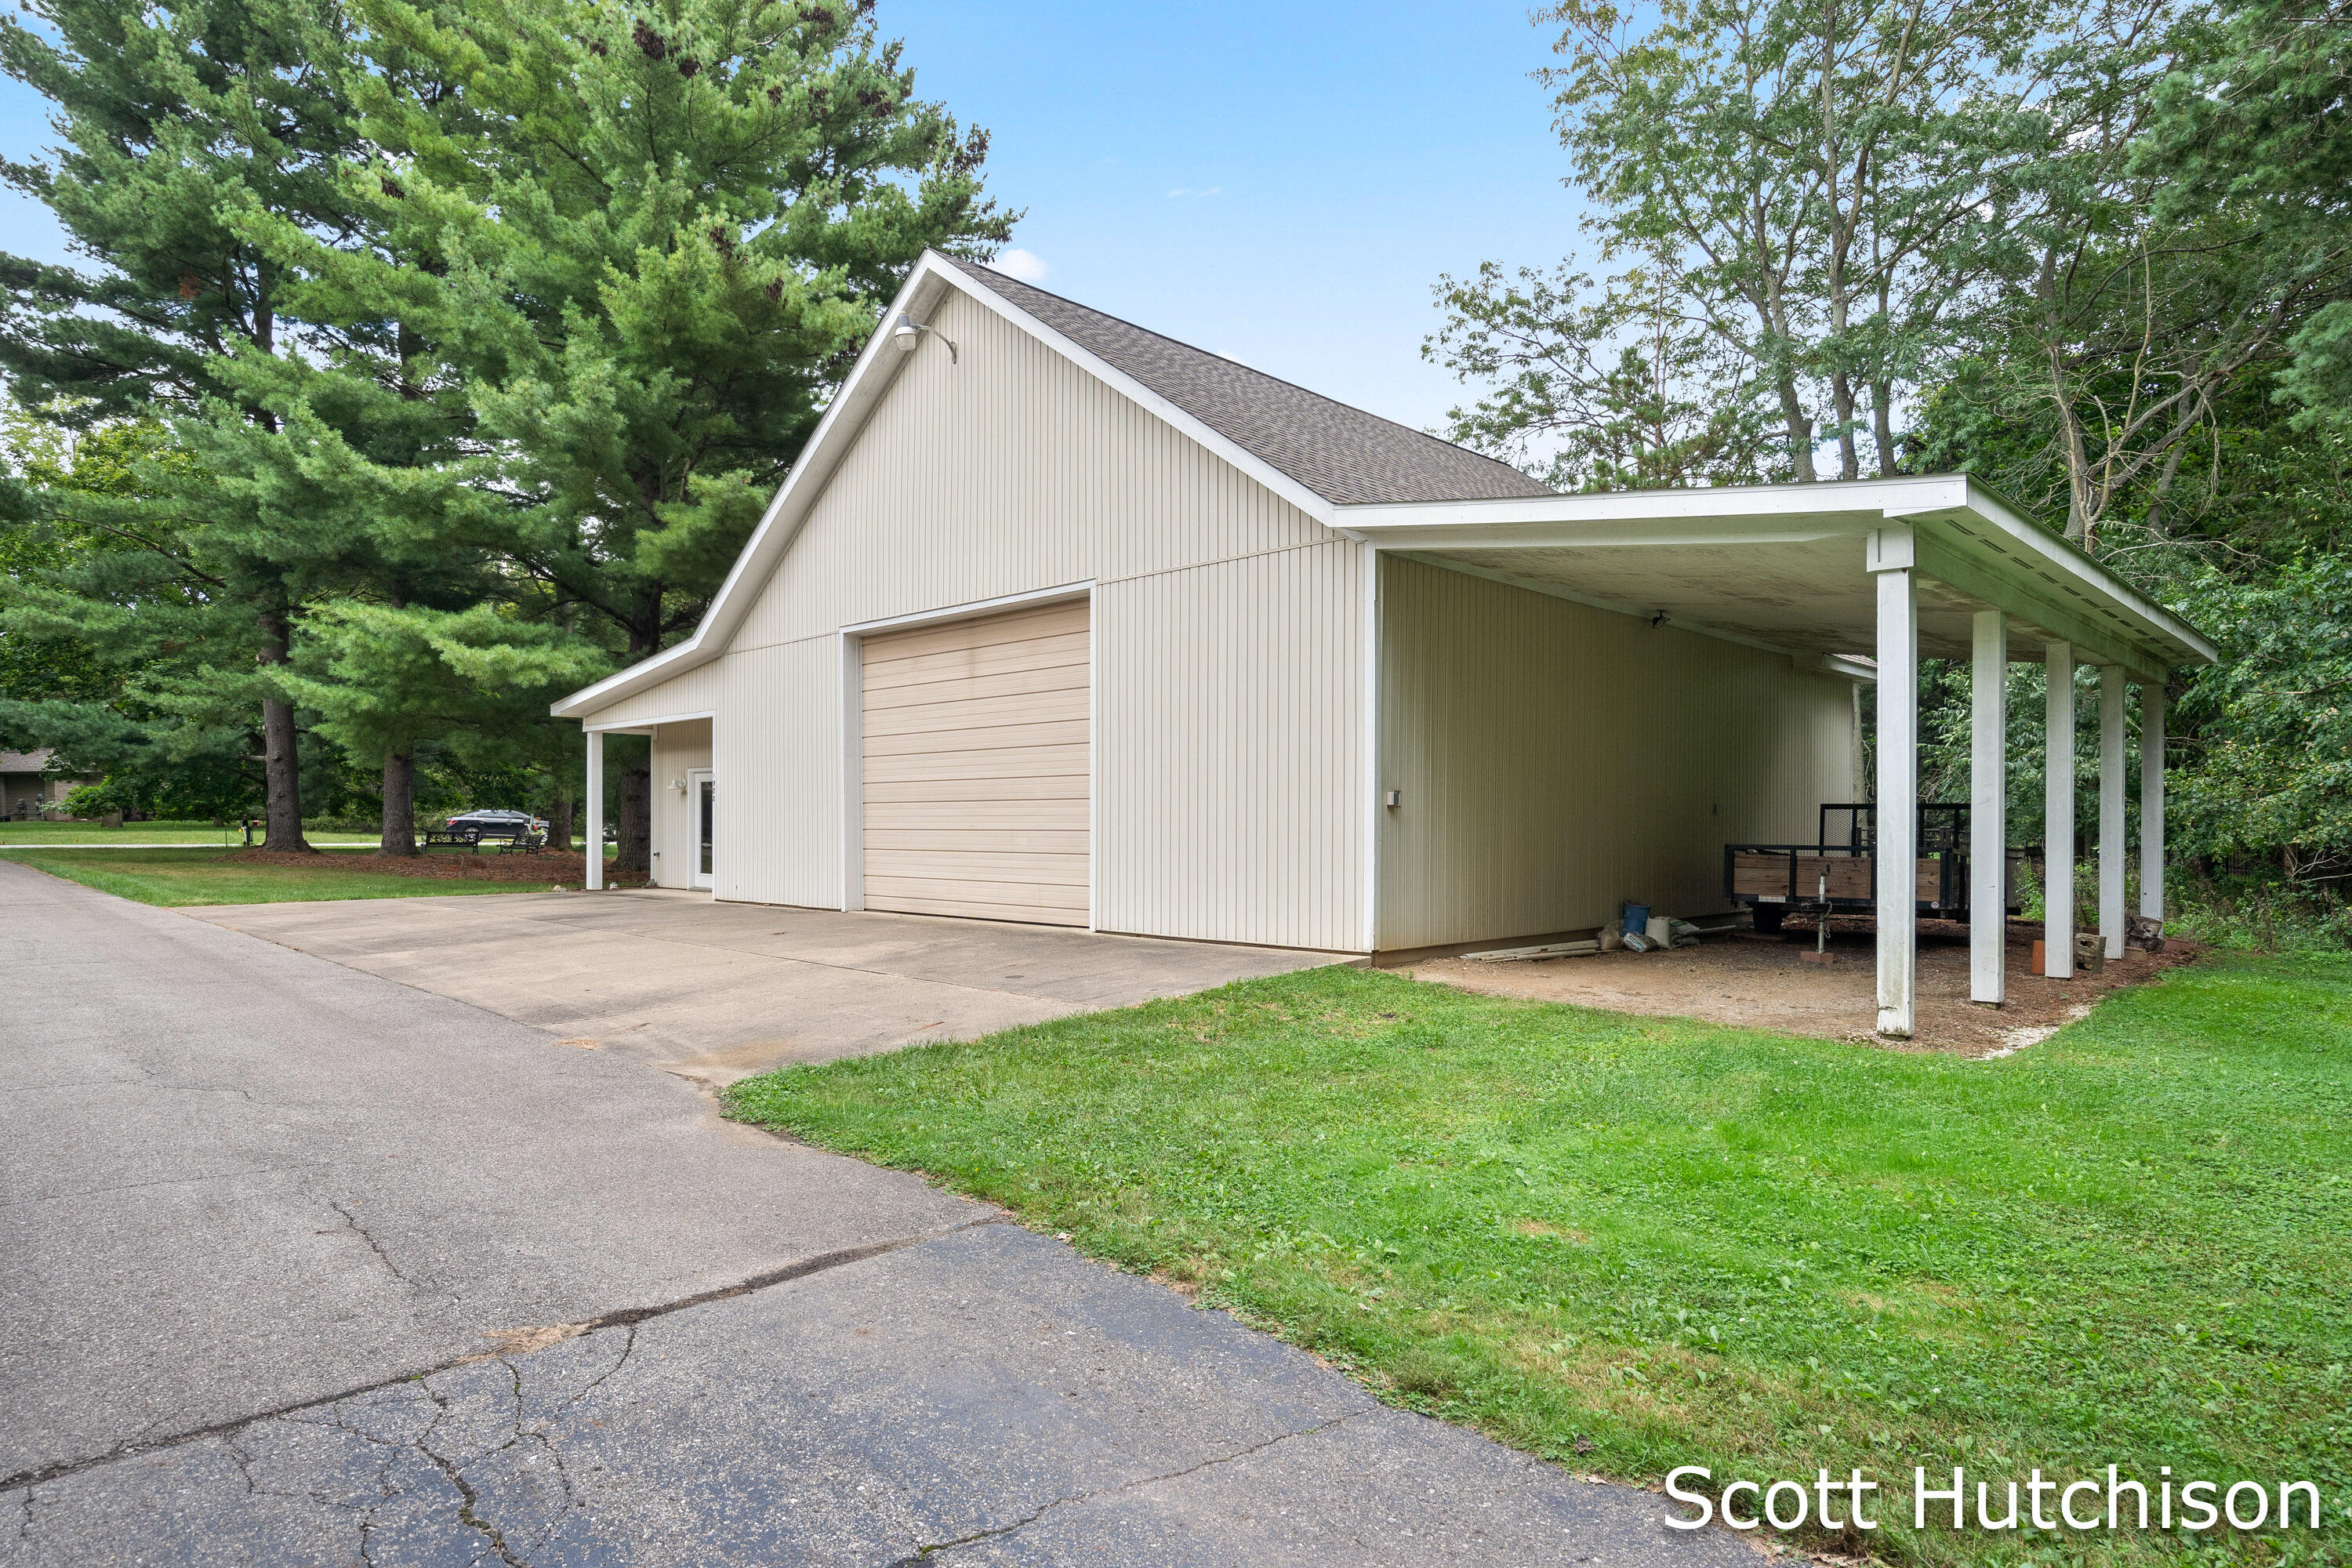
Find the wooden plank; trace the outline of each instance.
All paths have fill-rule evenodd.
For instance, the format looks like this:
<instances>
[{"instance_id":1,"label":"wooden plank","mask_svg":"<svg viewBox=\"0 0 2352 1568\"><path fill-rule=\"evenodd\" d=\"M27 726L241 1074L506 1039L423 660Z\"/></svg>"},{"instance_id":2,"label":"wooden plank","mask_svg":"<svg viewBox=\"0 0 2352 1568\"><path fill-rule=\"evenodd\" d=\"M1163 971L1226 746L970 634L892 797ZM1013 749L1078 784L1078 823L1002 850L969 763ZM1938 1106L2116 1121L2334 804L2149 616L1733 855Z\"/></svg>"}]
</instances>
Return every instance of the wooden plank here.
<instances>
[{"instance_id":1,"label":"wooden plank","mask_svg":"<svg viewBox=\"0 0 2352 1568\"><path fill-rule=\"evenodd\" d=\"M1731 891L1738 894L1759 895L1787 895L1790 889L1790 857L1779 855L1734 854Z\"/></svg>"},{"instance_id":2,"label":"wooden plank","mask_svg":"<svg viewBox=\"0 0 2352 1568\"><path fill-rule=\"evenodd\" d=\"M1818 895L1822 879L1826 875L1829 896L1834 899L1869 899L1872 895L1872 862L1868 858L1850 856L1825 857L1796 856L1794 900L1799 902Z\"/></svg>"},{"instance_id":3,"label":"wooden plank","mask_svg":"<svg viewBox=\"0 0 2352 1568\"><path fill-rule=\"evenodd\" d=\"M1796 864L1792 902L1798 905L1819 896L1822 878L1826 875L1830 898L1864 900L1872 897L1872 861L1868 857L1747 854L1733 854L1732 892L1744 895L1791 894L1790 866L1792 858ZM1916 861L1915 895L1916 901L1933 903L1942 895L1939 858L1930 856Z\"/></svg>"}]
</instances>

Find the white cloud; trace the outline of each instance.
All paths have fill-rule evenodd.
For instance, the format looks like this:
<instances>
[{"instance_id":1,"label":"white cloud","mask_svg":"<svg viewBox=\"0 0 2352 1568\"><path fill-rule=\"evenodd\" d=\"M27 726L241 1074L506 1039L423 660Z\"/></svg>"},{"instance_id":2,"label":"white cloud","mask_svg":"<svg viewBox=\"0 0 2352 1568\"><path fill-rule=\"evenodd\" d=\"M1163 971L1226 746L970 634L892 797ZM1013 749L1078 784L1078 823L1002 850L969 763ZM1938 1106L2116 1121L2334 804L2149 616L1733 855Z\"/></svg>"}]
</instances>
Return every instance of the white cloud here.
<instances>
[{"instance_id":1,"label":"white cloud","mask_svg":"<svg viewBox=\"0 0 2352 1568\"><path fill-rule=\"evenodd\" d=\"M1034 284L1041 282L1050 273L1050 268L1044 260L1027 250L1016 247L1001 252L991 264L996 269L1023 281Z\"/></svg>"},{"instance_id":2,"label":"white cloud","mask_svg":"<svg viewBox=\"0 0 2352 1568\"><path fill-rule=\"evenodd\" d=\"M1171 199L1194 199L1213 197L1222 195L1222 187L1213 187L1199 189L1179 187L1168 191L1168 196Z\"/></svg>"}]
</instances>

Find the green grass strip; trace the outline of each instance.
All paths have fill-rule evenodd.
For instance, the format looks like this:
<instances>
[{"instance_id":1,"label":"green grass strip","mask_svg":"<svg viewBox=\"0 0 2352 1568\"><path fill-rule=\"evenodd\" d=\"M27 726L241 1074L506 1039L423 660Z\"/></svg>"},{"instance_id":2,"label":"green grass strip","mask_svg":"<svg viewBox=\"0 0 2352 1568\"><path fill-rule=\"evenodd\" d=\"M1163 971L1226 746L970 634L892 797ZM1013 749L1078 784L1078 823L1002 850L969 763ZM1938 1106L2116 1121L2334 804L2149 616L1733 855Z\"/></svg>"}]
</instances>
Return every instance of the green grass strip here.
<instances>
[{"instance_id":1,"label":"green grass strip","mask_svg":"<svg viewBox=\"0 0 2352 1568\"><path fill-rule=\"evenodd\" d=\"M1768 1479L1862 1468L1888 1485L1879 1556L1939 1563L2171 1560L2343 1562L2352 1479L2352 963L2235 959L2174 973L2021 1055L1988 1063L1469 994L1387 973L1329 967L950 1044L762 1075L730 1091L730 1114L985 1197L1124 1268L1159 1274L1354 1371L1392 1400L1465 1423L1573 1468L1652 1483L1683 1463ZM2331 1525L2276 1556L2278 1543L1908 1531L1911 1468L1958 1465L1992 1479L2132 1472L2319 1481Z\"/></svg>"},{"instance_id":2,"label":"green grass strip","mask_svg":"<svg viewBox=\"0 0 2352 1568\"><path fill-rule=\"evenodd\" d=\"M321 853L316 865L257 864L230 860L228 849L0 849L0 857L94 889L141 902L164 907L545 891L551 885L408 876L368 869L368 855L349 850Z\"/></svg>"}]
</instances>

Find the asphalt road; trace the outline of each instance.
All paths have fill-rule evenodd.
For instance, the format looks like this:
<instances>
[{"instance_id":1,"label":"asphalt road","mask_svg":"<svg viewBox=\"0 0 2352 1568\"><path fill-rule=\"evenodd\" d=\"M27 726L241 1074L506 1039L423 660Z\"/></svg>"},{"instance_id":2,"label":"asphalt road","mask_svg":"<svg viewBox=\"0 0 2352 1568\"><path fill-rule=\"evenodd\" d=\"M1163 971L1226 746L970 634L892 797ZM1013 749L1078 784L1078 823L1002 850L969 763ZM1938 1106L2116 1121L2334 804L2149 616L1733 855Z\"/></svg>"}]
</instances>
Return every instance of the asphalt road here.
<instances>
[{"instance_id":1,"label":"asphalt road","mask_svg":"<svg viewBox=\"0 0 2352 1568\"><path fill-rule=\"evenodd\" d=\"M1649 1494L1582 1481L1454 1427L1387 1408L1309 1357L914 1180L728 1126L679 1079L328 961L0 863L0 1563L522 1564L1422 1563L1746 1564L1751 1554L1725 1534L1669 1532Z\"/></svg>"}]
</instances>

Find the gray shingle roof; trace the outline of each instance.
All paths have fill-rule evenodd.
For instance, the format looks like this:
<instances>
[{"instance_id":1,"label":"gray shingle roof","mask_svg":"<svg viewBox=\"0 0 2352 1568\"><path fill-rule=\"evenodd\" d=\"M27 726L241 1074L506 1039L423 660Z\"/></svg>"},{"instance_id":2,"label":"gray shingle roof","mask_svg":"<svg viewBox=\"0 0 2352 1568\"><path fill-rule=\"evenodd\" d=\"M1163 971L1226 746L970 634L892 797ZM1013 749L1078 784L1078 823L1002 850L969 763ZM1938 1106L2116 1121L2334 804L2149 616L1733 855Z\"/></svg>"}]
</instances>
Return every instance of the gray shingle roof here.
<instances>
[{"instance_id":1,"label":"gray shingle roof","mask_svg":"<svg viewBox=\"0 0 2352 1568\"><path fill-rule=\"evenodd\" d=\"M952 263L977 281L1326 500L1339 504L1500 499L1549 495L1555 492L1507 465L1071 301L979 265L958 260Z\"/></svg>"}]
</instances>

